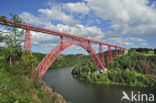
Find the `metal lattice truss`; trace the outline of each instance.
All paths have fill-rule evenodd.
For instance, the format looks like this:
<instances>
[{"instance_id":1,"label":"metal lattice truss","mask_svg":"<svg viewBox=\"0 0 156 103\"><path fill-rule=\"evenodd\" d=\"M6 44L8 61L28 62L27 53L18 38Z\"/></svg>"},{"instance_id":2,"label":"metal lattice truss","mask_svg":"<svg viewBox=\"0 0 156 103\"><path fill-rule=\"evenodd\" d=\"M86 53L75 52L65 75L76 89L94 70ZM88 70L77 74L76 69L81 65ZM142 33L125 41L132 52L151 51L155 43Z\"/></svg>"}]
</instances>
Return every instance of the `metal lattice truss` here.
<instances>
[{"instance_id":1,"label":"metal lattice truss","mask_svg":"<svg viewBox=\"0 0 156 103\"><path fill-rule=\"evenodd\" d=\"M93 61L93 62L96 67L96 68L100 68L105 69L105 66L103 62L105 62L100 59L100 58L96 53L89 42L80 41L71 39L69 40L64 40L64 37L61 37L61 41L60 44L59 44L46 55L46 56L37 67L35 71L38 73L39 77L42 77L48 69L50 66L63 51L68 48L74 45L76 45L80 46L86 50L90 56ZM102 47L101 48L102 50Z\"/></svg>"},{"instance_id":2,"label":"metal lattice truss","mask_svg":"<svg viewBox=\"0 0 156 103\"><path fill-rule=\"evenodd\" d=\"M46 56L37 67L35 71L39 75L37 76L42 77L48 69L49 67L64 50L74 45L76 45L80 46L86 50L90 56L94 64L97 69L100 68L104 70L106 69L105 66L105 61L104 57L103 46L108 46L108 51L107 62L112 62L112 53L111 49L112 47L115 48L114 53L114 58L118 56L118 55L122 55L125 51L125 48L120 46L115 45L93 40L82 37L77 36L69 34L69 33L60 32L53 30L48 29L36 26L25 23L21 23L10 20L3 18L5 19L0 19L0 24L14 27L21 28L26 30L25 37L24 47L23 52L28 51L30 51L31 56L32 55L31 48L31 36L30 31L33 31L40 32L57 36L60 36L60 44L59 44L46 55ZM99 44L99 54L96 54L96 53L93 48L92 49L91 43ZM63 38L70 38L70 40L66 40Z\"/></svg>"}]
</instances>

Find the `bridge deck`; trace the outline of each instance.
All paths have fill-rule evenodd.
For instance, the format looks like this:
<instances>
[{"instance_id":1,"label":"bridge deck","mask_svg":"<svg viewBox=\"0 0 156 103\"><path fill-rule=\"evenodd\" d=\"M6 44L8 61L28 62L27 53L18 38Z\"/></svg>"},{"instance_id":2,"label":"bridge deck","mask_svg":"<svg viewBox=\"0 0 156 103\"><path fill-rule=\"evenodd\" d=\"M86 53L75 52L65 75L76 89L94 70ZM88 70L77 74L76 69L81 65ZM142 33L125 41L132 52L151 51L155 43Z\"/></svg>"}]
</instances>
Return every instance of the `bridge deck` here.
<instances>
[{"instance_id":1,"label":"bridge deck","mask_svg":"<svg viewBox=\"0 0 156 103\"><path fill-rule=\"evenodd\" d=\"M99 44L108 46L122 49L126 49L125 48L120 46L114 45L111 44L98 41L89 39L82 37L76 36L68 33L60 32L53 30L49 30L51 29L44 28L29 24L25 23L18 23L14 21L6 19L4 21L4 19L2 20L1 18L0 23L0 24L10 26L16 27L24 29L28 29L34 31L45 33L58 36L62 36L68 38L75 39L73 40L85 41L87 42Z\"/></svg>"}]
</instances>

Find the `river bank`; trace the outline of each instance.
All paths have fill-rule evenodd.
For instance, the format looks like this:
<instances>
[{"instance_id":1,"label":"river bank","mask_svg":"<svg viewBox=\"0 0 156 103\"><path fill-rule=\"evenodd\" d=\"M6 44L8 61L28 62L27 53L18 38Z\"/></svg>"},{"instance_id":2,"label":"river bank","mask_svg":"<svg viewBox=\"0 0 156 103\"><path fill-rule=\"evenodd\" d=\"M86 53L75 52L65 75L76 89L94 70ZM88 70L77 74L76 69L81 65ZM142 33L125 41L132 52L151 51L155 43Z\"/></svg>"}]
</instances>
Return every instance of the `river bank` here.
<instances>
[{"instance_id":1,"label":"river bank","mask_svg":"<svg viewBox=\"0 0 156 103\"><path fill-rule=\"evenodd\" d=\"M123 56L120 56L114 59L113 62L110 63L106 61L107 72L105 73L95 73L95 67L92 61L91 60L85 63L77 64L74 69L73 68L72 74L74 77L75 78L89 82L95 84L111 84L135 86L144 87L156 87L156 79L154 78L156 74L155 56L152 56L148 57L140 53L135 52L131 52ZM148 75L152 75L153 76L148 76Z\"/></svg>"},{"instance_id":2,"label":"river bank","mask_svg":"<svg viewBox=\"0 0 156 103\"><path fill-rule=\"evenodd\" d=\"M45 74L43 78L43 80L49 87L53 88L53 91L58 93L62 95L65 100L70 102L73 103L120 103L121 101L121 97L123 96L122 91L124 91L129 95L130 95L132 90L134 93L138 93L138 92L146 94L152 94L156 95L156 88L152 88L136 87L127 86L115 85L100 85L94 84L87 82L83 81L79 81L78 79L73 78L73 75L71 74L73 69L73 67L69 67L71 68L64 68L54 69L48 70Z\"/></svg>"},{"instance_id":3,"label":"river bank","mask_svg":"<svg viewBox=\"0 0 156 103\"><path fill-rule=\"evenodd\" d=\"M46 83L42 80L39 81L43 83L42 84L41 89L42 89L44 93L46 93L50 94L51 102L49 103L53 102L51 103L67 103L66 100L62 97L63 96L58 93L53 91L53 89L46 85ZM39 102L38 101L38 103L39 103Z\"/></svg>"}]
</instances>

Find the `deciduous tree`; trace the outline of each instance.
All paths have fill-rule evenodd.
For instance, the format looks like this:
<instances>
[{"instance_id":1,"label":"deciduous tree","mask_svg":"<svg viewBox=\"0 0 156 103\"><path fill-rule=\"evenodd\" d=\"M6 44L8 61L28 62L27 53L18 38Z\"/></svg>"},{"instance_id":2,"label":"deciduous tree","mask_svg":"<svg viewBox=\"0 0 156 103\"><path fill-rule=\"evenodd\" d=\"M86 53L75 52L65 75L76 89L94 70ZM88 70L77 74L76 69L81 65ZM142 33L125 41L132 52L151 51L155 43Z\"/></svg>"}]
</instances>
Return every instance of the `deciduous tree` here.
<instances>
[{"instance_id":1,"label":"deciduous tree","mask_svg":"<svg viewBox=\"0 0 156 103\"><path fill-rule=\"evenodd\" d=\"M19 29L15 27L11 27L7 26L5 28L1 29L0 36L1 34L1 42L3 39L4 43L8 46L9 53L8 51L9 55L8 53L7 55L9 59L10 65L12 65L12 62L17 60L21 55L21 51L22 51L21 45L23 41L23 37L24 31ZM22 22L22 19L17 15L15 15L11 13L10 16L11 16L11 20L12 20L16 22L14 25L16 25L20 26L18 23ZM0 16L0 19L5 21L6 18L4 16Z\"/></svg>"}]
</instances>

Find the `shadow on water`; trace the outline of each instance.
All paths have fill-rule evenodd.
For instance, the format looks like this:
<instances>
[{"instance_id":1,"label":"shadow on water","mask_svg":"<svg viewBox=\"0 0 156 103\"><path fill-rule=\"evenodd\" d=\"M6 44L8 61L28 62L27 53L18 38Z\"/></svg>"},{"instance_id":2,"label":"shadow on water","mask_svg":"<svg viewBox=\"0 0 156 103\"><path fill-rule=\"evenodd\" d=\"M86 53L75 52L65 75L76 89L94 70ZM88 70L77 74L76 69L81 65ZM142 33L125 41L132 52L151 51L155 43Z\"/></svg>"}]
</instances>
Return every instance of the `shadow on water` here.
<instances>
[{"instance_id":1,"label":"shadow on water","mask_svg":"<svg viewBox=\"0 0 156 103\"><path fill-rule=\"evenodd\" d=\"M128 86L112 85L97 85L78 80L73 78L71 72L74 67L70 67L68 68L62 68L58 69L48 70L44 76L43 79L47 85L54 89L52 90L54 91L61 94L66 100L71 102L72 103L134 103L132 102L125 101L121 102L122 95L123 97L122 91L125 91L129 96L133 90L136 95L139 92L143 94L152 94L156 95L156 88L151 88L133 87ZM148 103L146 102L140 102L143 103ZM139 103L138 101L137 103Z\"/></svg>"}]
</instances>

